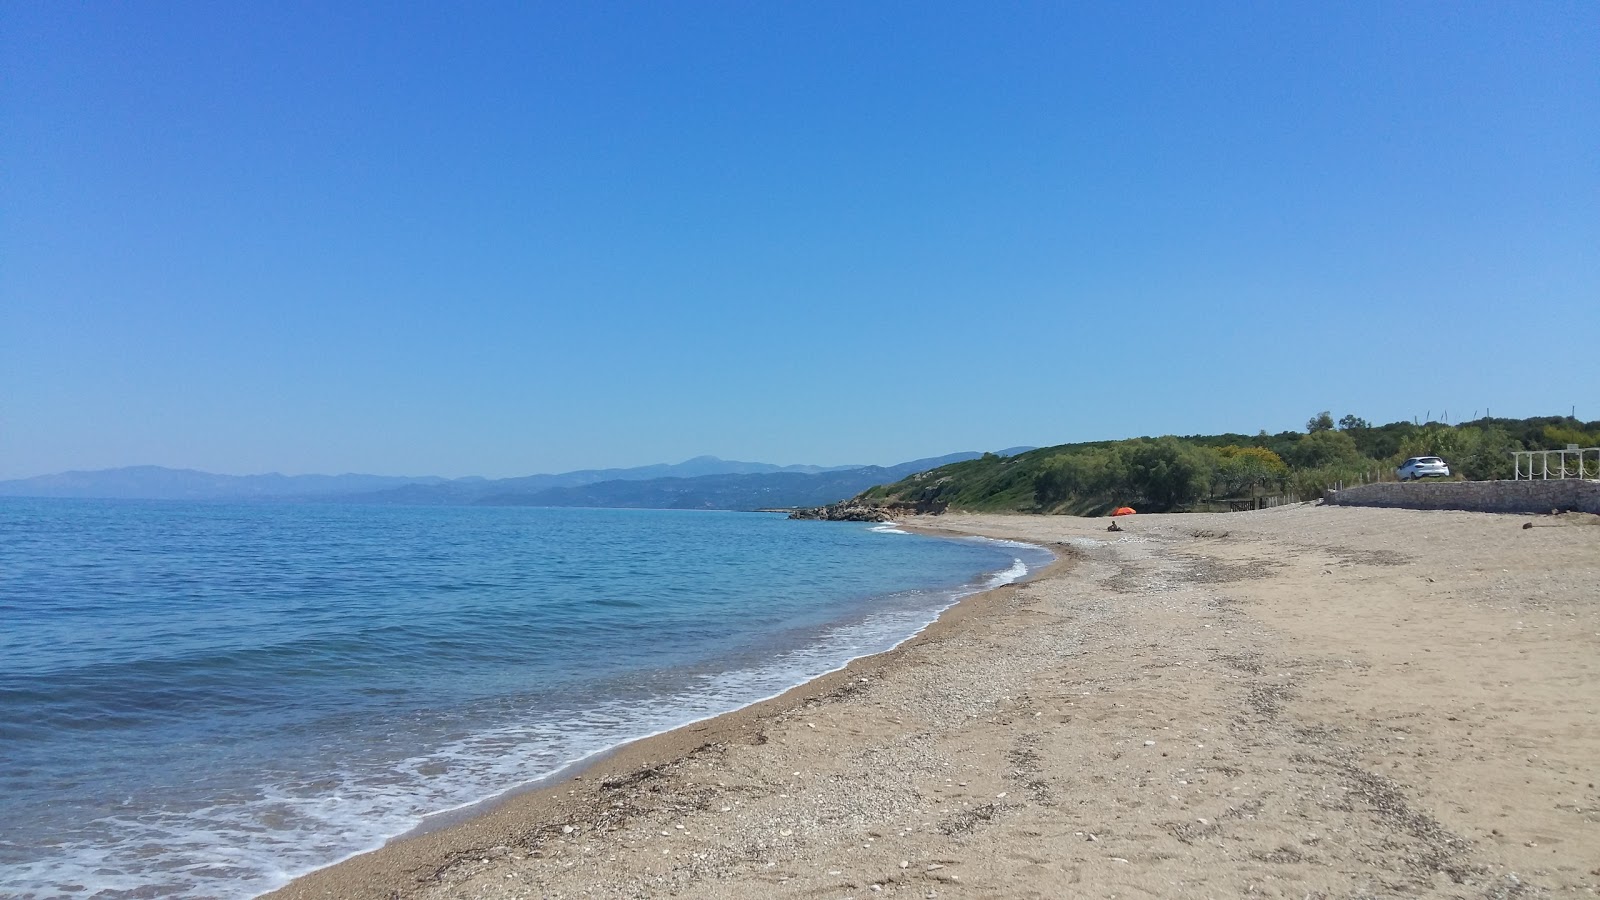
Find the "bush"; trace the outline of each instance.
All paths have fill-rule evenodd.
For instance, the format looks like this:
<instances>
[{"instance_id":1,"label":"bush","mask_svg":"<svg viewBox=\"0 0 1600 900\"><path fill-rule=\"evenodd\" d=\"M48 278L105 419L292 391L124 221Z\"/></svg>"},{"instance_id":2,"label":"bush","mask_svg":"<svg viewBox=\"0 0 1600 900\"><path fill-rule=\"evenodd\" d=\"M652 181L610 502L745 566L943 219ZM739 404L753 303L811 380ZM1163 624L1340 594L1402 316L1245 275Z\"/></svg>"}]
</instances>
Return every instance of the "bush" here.
<instances>
[{"instance_id":1,"label":"bush","mask_svg":"<svg viewBox=\"0 0 1600 900\"><path fill-rule=\"evenodd\" d=\"M1057 455L1046 461L1034 480L1035 505L1042 509L1054 507L1070 500L1102 498L1117 491L1125 480L1125 470L1115 452L1099 450L1090 450L1077 453Z\"/></svg>"},{"instance_id":2,"label":"bush","mask_svg":"<svg viewBox=\"0 0 1600 900\"><path fill-rule=\"evenodd\" d=\"M1314 468L1295 470L1288 479L1288 489L1300 502L1320 499L1326 491L1332 489L1337 485L1347 486L1380 479L1383 467L1369 462L1342 462Z\"/></svg>"},{"instance_id":3,"label":"bush","mask_svg":"<svg viewBox=\"0 0 1600 900\"><path fill-rule=\"evenodd\" d=\"M1512 477L1513 465L1512 452L1523 448L1521 443L1502 427L1491 425L1487 427L1430 425L1414 431L1402 440L1399 451L1391 461L1396 464L1413 456L1439 456L1451 466L1453 472L1471 480L1506 479Z\"/></svg>"},{"instance_id":4,"label":"bush","mask_svg":"<svg viewBox=\"0 0 1600 900\"><path fill-rule=\"evenodd\" d=\"M1118 448L1126 473L1126 487L1149 511L1158 512L1193 503L1207 492L1211 463L1210 454L1201 448L1185 444L1173 437L1168 436L1153 440L1131 441Z\"/></svg>"},{"instance_id":5,"label":"bush","mask_svg":"<svg viewBox=\"0 0 1600 900\"><path fill-rule=\"evenodd\" d=\"M1582 448L1600 446L1600 432L1586 432L1580 428L1556 426L1551 425L1544 428L1542 438L1544 449L1563 449L1569 444L1575 444Z\"/></svg>"},{"instance_id":6,"label":"bush","mask_svg":"<svg viewBox=\"0 0 1600 900\"><path fill-rule=\"evenodd\" d=\"M1349 433L1330 430L1320 430L1301 437L1289 450L1286 459L1295 469L1314 469L1343 464L1356 464L1361 458L1356 443Z\"/></svg>"},{"instance_id":7,"label":"bush","mask_svg":"<svg viewBox=\"0 0 1600 900\"><path fill-rule=\"evenodd\" d=\"M1288 466L1277 454L1265 448L1226 446L1216 451L1218 458L1211 484L1213 494L1228 497L1251 495L1262 489L1282 486L1289 472Z\"/></svg>"},{"instance_id":8,"label":"bush","mask_svg":"<svg viewBox=\"0 0 1600 900\"><path fill-rule=\"evenodd\" d=\"M1046 461L1033 479L1034 504L1041 509L1051 509L1069 502L1097 504L1131 504L1150 511L1164 511L1192 503L1207 493L1216 457L1206 449L1185 444L1172 436L1153 440L1139 439L1123 442L1111 448L1058 455Z\"/></svg>"}]
</instances>

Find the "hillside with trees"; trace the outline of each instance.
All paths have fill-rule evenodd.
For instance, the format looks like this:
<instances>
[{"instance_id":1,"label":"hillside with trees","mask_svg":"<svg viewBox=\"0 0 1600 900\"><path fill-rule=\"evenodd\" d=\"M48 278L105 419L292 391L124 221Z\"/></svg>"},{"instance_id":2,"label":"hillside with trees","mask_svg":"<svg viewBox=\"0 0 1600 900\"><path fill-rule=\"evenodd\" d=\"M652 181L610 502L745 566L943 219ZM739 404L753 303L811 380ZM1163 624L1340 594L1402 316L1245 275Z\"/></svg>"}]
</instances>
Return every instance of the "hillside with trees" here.
<instances>
[{"instance_id":1,"label":"hillside with trees","mask_svg":"<svg viewBox=\"0 0 1600 900\"><path fill-rule=\"evenodd\" d=\"M1292 500L1317 499L1331 486L1394 479L1394 468L1407 457L1430 455L1445 458L1456 478L1480 480L1512 478L1512 451L1600 445L1600 420L1585 423L1569 417L1485 418L1459 424L1399 422L1376 426L1352 414L1335 421L1327 411L1311 417L1304 432L1147 437L1052 446L1005 458L991 454L915 474L894 483L872 487L851 501L859 505L1098 515L1125 504L1150 512L1222 508L1267 497Z\"/></svg>"}]
</instances>

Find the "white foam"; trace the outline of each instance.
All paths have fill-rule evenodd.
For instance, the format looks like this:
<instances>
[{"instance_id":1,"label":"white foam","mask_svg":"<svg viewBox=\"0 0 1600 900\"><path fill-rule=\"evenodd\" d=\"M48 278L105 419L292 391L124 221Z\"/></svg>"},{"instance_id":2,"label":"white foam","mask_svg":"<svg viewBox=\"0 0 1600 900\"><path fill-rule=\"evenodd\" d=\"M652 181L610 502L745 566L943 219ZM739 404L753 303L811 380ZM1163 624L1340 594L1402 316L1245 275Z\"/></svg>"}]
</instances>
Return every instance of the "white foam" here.
<instances>
[{"instance_id":1,"label":"white foam","mask_svg":"<svg viewBox=\"0 0 1600 900\"><path fill-rule=\"evenodd\" d=\"M1011 566L1005 570L992 574L985 584L986 589L991 589L1015 582L1027 575L1029 569L1022 559L1016 558Z\"/></svg>"},{"instance_id":2,"label":"white foam","mask_svg":"<svg viewBox=\"0 0 1600 900\"><path fill-rule=\"evenodd\" d=\"M760 662L726 671L688 675L664 692L647 691L461 736L428 752L331 773L325 778L290 777L258 787L251 795L227 804L101 819L61 846L53 859L0 867L0 880L16 897L33 899L153 890L156 895L250 898L277 888L296 877L380 847L391 838L414 830L430 816L460 810L545 778L620 745L706 719L768 699L862 657L892 649L920 633L944 611L971 594L1017 581L1030 571L1023 558L1013 556L1011 564L962 588L935 592L909 591L878 598L858 619L829 627L805 645L761 658ZM1024 543L981 539L987 543L1047 551ZM172 851L154 858L145 854L152 844ZM887 523L873 528L881 533L907 533Z\"/></svg>"},{"instance_id":3,"label":"white foam","mask_svg":"<svg viewBox=\"0 0 1600 900\"><path fill-rule=\"evenodd\" d=\"M1050 552L1045 548L1035 544L1016 540L977 536L971 536L966 539L978 542L1000 546L1027 548L1047 553Z\"/></svg>"},{"instance_id":4,"label":"white foam","mask_svg":"<svg viewBox=\"0 0 1600 900\"><path fill-rule=\"evenodd\" d=\"M887 534L908 534L912 533L897 527L897 523L890 522L875 526L869 529L871 532Z\"/></svg>"}]
</instances>

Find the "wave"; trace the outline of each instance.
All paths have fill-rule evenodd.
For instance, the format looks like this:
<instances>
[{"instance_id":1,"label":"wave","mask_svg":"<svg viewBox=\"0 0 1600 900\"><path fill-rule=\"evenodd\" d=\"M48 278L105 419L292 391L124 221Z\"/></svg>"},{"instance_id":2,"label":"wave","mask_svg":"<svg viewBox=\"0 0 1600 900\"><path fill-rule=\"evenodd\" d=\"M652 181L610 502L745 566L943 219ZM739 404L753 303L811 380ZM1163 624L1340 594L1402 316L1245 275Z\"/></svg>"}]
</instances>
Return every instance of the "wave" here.
<instances>
[{"instance_id":1,"label":"wave","mask_svg":"<svg viewBox=\"0 0 1600 900\"><path fill-rule=\"evenodd\" d=\"M798 620L781 633L741 632L737 647L719 657L639 670L615 667L533 692L488 690L459 699L393 748L373 747L386 717L413 717L417 709L373 705L362 723L332 712L285 730L284 746L299 755L245 770L251 777L181 793L157 780L131 786L132 769L109 766L100 795L112 798L93 819L56 823L48 858L26 858L23 848L0 837L0 878L10 895L26 900L94 894L246 898L272 890L301 875L381 846L442 814L459 811L552 777L623 744L757 703L867 656L901 645L966 596L1019 580L1052 555L1031 545L977 538L985 546L1006 549L1007 563L956 586L881 592L833 606L816 622ZM246 651L249 667L206 656L159 660L156 673L139 670L145 680L188 684L190 689L167 697L153 692L141 704L153 721L181 714L212 691L231 686L238 669L273 672L296 668L277 657L296 653L269 645ZM426 658L429 638L440 637L410 622L397 643ZM449 635L473 611L451 600L438 626ZM346 662L347 648L316 645L323 664ZM49 800L12 808L13 822L44 809ZM584 620L592 631L620 623L608 614ZM171 763L175 772L207 771L187 758ZM869 529L879 534L907 534L888 523ZM205 736L229 752L227 732ZM101 700L104 686L92 678L91 700ZM341 670L340 682L348 692L359 685ZM560 644L570 643L557 628L544 635ZM612 639L635 642L637 633L617 633ZM909 550L921 542L882 541ZM662 606L625 603L629 611ZM10 782L0 772L0 794Z\"/></svg>"}]
</instances>

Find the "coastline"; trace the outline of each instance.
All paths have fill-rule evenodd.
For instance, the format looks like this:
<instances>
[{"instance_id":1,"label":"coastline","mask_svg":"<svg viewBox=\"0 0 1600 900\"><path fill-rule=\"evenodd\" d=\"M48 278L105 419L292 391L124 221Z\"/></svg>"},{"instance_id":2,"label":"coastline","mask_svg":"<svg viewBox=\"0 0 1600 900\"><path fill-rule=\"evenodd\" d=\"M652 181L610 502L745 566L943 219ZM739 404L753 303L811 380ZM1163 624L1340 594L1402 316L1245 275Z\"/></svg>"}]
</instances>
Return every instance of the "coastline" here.
<instances>
[{"instance_id":1,"label":"coastline","mask_svg":"<svg viewBox=\"0 0 1600 900\"><path fill-rule=\"evenodd\" d=\"M682 761L712 744L760 740L763 725L795 707L822 702L850 690L853 682L891 663L894 657L925 640L938 640L942 631L974 612L967 606L982 607L994 594L1047 577L1072 561L1070 546L1033 544L1054 554L1055 559L1014 581L961 596L926 625L890 649L851 659L841 667L746 706L598 751L533 781L463 807L432 814L407 833L396 836L378 848L354 853L346 858L298 876L281 887L257 896L257 900L328 896L390 898L412 895L409 874L434 865L439 869L497 835L510 840L534 832L555 833L559 826L583 819L583 813L609 785ZM899 532L965 540L984 536L918 524Z\"/></svg>"},{"instance_id":2,"label":"coastline","mask_svg":"<svg viewBox=\"0 0 1600 900\"><path fill-rule=\"evenodd\" d=\"M1600 799L1586 767L1600 757L1600 675L1592 664L1600 634L1592 587L1600 576L1600 529L1576 519L1524 531L1523 516L1295 507L1251 513L1140 517L1113 540L1100 519L950 515L908 522L916 530L1028 541L1055 549L1059 560L1022 582L966 597L907 642L754 705L620 747L559 782L511 796L470 820L409 837L300 878L265 897L782 896L1099 896L1111 893L1337 895L1365 892L1447 896L1600 890Z\"/></svg>"},{"instance_id":3,"label":"coastline","mask_svg":"<svg viewBox=\"0 0 1600 900\"><path fill-rule=\"evenodd\" d=\"M890 648L850 659L834 669L792 686L772 696L756 700L743 706L658 732L631 739L571 761L544 775L481 800L428 815L413 828L386 841L385 845L418 837L458 825L492 812L516 797L558 787L568 782L578 780L596 766L633 745L720 719L768 703L773 703L831 676L842 674L857 662L895 652L908 643L916 640L955 607L973 597L1008 586L1028 583L1055 569L1065 555L1061 546L1053 549L1026 543L1029 549L1051 553L1052 560L1043 566L1032 567L1018 559L1016 563L1024 566L1025 574L1013 578L1008 570L991 573L990 578L1012 577L1003 583L958 595L948 606L938 611L934 618ZM890 521L874 529L896 534L921 534L925 536L957 540L978 538L982 536L924 526L912 526L902 529ZM1002 546L1018 543L998 539L980 538ZM368 850L353 853L348 859L376 851ZM312 871L341 864L342 860Z\"/></svg>"}]
</instances>

